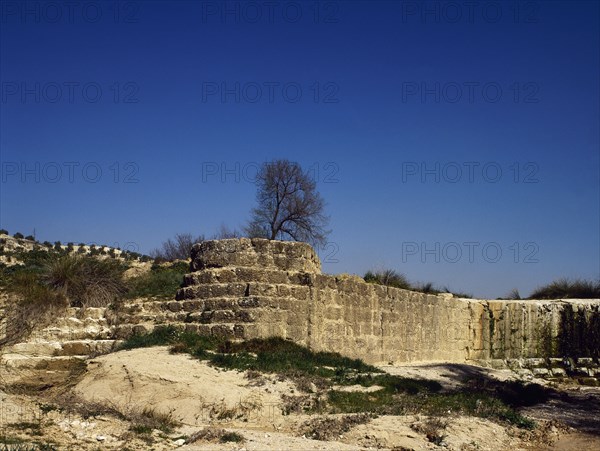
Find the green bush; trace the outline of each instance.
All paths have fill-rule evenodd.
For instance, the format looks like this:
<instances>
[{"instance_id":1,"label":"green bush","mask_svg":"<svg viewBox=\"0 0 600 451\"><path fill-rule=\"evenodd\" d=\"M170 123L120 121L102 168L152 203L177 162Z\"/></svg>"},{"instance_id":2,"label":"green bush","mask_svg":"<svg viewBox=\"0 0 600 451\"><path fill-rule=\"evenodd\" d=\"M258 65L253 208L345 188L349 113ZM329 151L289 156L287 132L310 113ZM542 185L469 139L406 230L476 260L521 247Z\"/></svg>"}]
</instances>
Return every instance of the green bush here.
<instances>
[{"instance_id":1,"label":"green bush","mask_svg":"<svg viewBox=\"0 0 600 451\"><path fill-rule=\"evenodd\" d=\"M34 236L33 235L29 235L25 237L26 240L35 241L36 241Z\"/></svg>"},{"instance_id":2,"label":"green bush","mask_svg":"<svg viewBox=\"0 0 600 451\"><path fill-rule=\"evenodd\" d=\"M14 234L13 237L17 239L23 239L24 237L24 235L22 233L18 232Z\"/></svg>"},{"instance_id":3,"label":"green bush","mask_svg":"<svg viewBox=\"0 0 600 451\"><path fill-rule=\"evenodd\" d=\"M101 260L94 258L88 258L77 255L66 255L52 260L45 266L42 277L43 282L52 288L64 294L71 302L71 306L99 307L108 305L127 291L122 276L125 268L118 262L110 260Z\"/></svg>"},{"instance_id":4,"label":"green bush","mask_svg":"<svg viewBox=\"0 0 600 451\"><path fill-rule=\"evenodd\" d=\"M0 229L0 234L4 234L7 235L9 234L7 230L5 229Z\"/></svg>"},{"instance_id":5,"label":"green bush","mask_svg":"<svg viewBox=\"0 0 600 451\"><path fill-rule=\"evenodd\" d=\"M528 299L565 299L569 298L574 299L596 299L600 298L600 281L591 281L578 279L574 280L570 280L566 278L562 278L552 282L552 283L539 287L532 292Z\"/></svg>"},{"instance_id":6,"label":"green bush","mask_svg":"<svg viewBox=\"0 0 600 451\"><path fill-rule=\"evenodd\" d=\"M174 298L176 292L181 286L185 274L189 272L189 265L184 262L176 262L168 266L153 265L149 272L129 280L127 298L151 297L162 298L166 299Z\"/></svg>"}]
</instances>

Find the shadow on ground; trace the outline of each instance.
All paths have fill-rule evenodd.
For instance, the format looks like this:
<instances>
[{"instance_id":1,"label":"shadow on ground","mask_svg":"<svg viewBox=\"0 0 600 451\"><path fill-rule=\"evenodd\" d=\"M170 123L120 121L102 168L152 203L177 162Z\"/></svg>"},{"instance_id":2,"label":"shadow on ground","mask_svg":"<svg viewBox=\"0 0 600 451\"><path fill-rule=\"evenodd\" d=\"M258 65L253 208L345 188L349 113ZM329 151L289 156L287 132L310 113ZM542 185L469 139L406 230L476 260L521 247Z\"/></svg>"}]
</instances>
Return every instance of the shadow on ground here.
<instances>
[{"instance_id":1,"label":"shadow on ground","mask_svg":"<svg viewBox=\"0 0 600 451\"><path fill-rule=\"evenodd\" d=\"M512 380L499 380L493 376L494 370L465 364L433 364L420 366L420 368L437 371L443 378L451 381L451 386L462 386L463 390L484 392L495 395L511 406L518 409L524 414L534 419L555 420L583 432L600 436L600 389L587 387L583 389L579 387L560 389L549 388L536 383L529 383Z\"/></svg>"}]
</instances>

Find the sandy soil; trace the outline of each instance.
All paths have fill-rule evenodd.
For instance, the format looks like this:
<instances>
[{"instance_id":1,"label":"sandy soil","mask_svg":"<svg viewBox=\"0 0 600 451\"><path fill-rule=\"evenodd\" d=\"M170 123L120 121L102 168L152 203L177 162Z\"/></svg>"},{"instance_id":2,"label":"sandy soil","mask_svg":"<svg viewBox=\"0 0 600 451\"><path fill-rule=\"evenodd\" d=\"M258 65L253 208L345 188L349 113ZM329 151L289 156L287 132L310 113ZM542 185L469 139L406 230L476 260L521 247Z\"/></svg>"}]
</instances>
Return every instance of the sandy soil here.
<instances>
[{"instance_id":1,"label":"sandy soil","mask_svg":"<svg viewBox=\"0 0 600 451\"><path fill-rule=\"evenodd\" d=\"M179 448L186 450L330 450L405 449L424 450L437 449L460 450L575 450L600 449L600 390L562 390L546 402L525 409L526 414L539 420L539 428L533 432L507 427L485 419L452 415L444 419L443 445L439 446L429 440L420 425L426 424L429 418L420 416L380 416L340 434L333 435L328 441L314 440L306 434L306 422L315 420L319 415L294 414L284 415L285 397L302 395L291 382L268 375L248 378L245 372L219 370L183 354L170 354L167 348L159 347L117 352L88 360L86 371L71 382L69 390L56 387L35 395L0 392L3 413L1 434L36 441L53 441L61 449L165 450ZM107 414L86 418L79 413L43 408L58 403L70 393L90 404L100 403L125 413L149 409L169 415L181 422L181 426L168 435L155 429L150 435L131 432L131 423ZM384 368L394 374L438 380L447 389L455 388L474 375L496 381L516 378L515 374L506 370L493 370L465 365L428 363ZM210 426L241 434L246 441L242 443L224 443L200 441L193 444L183 444L183 437ZM40 429L31 429L32 424L40 424Z\"/></svg>"}]
</instances>

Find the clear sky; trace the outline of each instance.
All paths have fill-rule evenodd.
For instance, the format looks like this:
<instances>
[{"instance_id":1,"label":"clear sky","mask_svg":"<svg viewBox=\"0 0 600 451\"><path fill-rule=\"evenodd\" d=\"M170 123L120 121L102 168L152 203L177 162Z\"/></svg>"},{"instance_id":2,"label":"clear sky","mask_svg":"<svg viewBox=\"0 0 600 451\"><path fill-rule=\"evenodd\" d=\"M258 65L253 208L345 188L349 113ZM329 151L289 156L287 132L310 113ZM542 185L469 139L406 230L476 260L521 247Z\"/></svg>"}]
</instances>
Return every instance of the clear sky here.
<instances>
[{"instance_id":1,"label":"clear sky","mask_svg":"<svg viewBox=\"0 0 600 451\"><path fill-rule=\"evenodd\" d=\"M0 140L2 165L0 227L51 241L101 243L147 252L178 232L212 235L222 223L234 228L244 224L254 203L253 174L260 163L277 158L295 160L314 173L331 217L330 244L319 250L326 273L364 273L367 269L394 268L415 281L427 281L482 297L498 297L518 287L522 295L558 277L600 277L599 84L599 1L454 2L372 1L274 1L270 2L164 1L21 2L0 1Z\"/></svg>"}]
</instances>

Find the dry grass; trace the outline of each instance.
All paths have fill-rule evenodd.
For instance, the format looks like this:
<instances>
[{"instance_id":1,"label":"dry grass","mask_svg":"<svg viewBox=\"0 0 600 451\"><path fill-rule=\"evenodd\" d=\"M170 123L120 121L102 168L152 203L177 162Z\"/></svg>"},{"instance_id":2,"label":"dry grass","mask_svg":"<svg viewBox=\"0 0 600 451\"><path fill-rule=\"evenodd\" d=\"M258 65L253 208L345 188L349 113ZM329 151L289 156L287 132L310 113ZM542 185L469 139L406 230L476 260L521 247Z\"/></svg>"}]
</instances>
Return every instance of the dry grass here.
<instances>
[{"instance_id":1,"label":"dry grass","mask_svg":"<svg viewBox=\"0 0 600 451\"><path fill-rule=\"evenodd\" d=\"M229 443L228 442L244 443L245 439L242 435L235 432L230 432L223 429L211 427L207 427L194 433L186 440L186 444L192 444L200 441L209 442Z\"/></svg>"},{"instance_id":2,"label":"dry grass","mask_svg":"<svg viewBox=\"0 0 600 451\"><path fill-rule=\"evenodd\" d=\"M357 425L369 423L373 417L365 413L335 417L328 416L315 418L304 423L301 428L302 433L311 438L324 441L335 440Z\"/></svg>"},{"instance_id":3,"label":"dry grass","mask_svg":"<svg viewBox=\"0 0 600 451\"><path fill-rule=\"evenodd\" d=\"M438 446L442 446L443 442L447 435L444 432L448 424L448 423L440 418L436 417L433 417L421 422L412 424L411 427L414 430L426 436L428 441Z\"/></svg>"}]
</instances>

